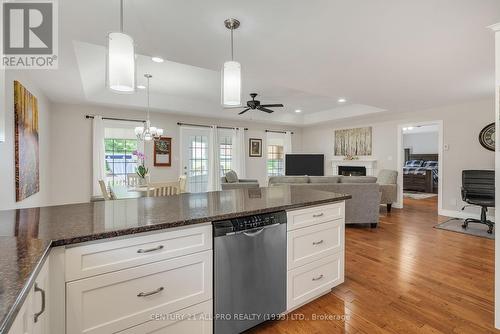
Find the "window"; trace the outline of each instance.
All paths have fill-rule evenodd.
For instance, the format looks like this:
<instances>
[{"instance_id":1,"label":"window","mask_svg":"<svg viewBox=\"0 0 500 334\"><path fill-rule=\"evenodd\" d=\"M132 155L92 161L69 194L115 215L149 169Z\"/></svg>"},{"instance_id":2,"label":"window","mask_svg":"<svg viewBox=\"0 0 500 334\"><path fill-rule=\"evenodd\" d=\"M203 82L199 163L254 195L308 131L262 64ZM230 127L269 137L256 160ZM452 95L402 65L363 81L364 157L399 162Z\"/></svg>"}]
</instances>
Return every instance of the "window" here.
<instances>
[{"instance_id":1,"label":"window","mask_svg":"<svg viewBox=\"0 0 500 334\"><path fill-rule=\"evenodd\" d=\"M132 152L138 149L138 145L137 140L127 139L105 138L105 151L106 173L106 178L107 184L126 184L127 174L134 173L137 165L137 157L131 154Z\"/></svg>"},{"instance_id":2,"label":"window","mask_svg":"<svg viewBox=\"0 0 500 334\"><path fill-rule=\"evenodd\" d=\"M194 135L189 137L189 163L188 188L190 192L203 192L207 191L208 175L208 137L203 135Z\"/></svg>"},{"instance_id":3,"label":"window","mask_svg":"<svg viewBox=\"0 0 500 334\"><path fill-rule=\"evenodd\" d=\"M267 170L268 176L279 176L284 175L284 150L282 145L267 145Z\"/></svg>"},{"instance_id":4,"label":"window","mask_svg":"<svg viewBox=\"0 0 500 334\"><path fill-rule=\"evenodd\" d=\"M219 141L220 171L220 176L224 176L226 172L227 172L232 169L232 137L228 136L221 136Z\"/></svg>"}]
</instances>

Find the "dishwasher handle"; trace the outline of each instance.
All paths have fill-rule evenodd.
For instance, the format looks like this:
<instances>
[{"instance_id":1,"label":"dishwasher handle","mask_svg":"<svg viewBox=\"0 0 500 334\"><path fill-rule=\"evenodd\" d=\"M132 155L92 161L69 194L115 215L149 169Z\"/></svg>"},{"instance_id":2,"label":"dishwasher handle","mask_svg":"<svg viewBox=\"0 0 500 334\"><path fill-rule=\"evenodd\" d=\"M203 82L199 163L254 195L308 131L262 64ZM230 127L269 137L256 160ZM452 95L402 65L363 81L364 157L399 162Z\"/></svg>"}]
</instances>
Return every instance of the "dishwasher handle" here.
<instances>
[{"instance_id":1,"label":"dishwasher handle","mask_svg":"<svg viewBox=\"0 0 500 334\"><path fill-rule=\"evenodd\" d=\"M266 229L279 226L280 225L281 225L280 223L277 223L269 225L263 227L242 231L240 231L233 234L244 234L245 236L252 237L256 236L263 232Z\"/></svg>"}]
</instances>

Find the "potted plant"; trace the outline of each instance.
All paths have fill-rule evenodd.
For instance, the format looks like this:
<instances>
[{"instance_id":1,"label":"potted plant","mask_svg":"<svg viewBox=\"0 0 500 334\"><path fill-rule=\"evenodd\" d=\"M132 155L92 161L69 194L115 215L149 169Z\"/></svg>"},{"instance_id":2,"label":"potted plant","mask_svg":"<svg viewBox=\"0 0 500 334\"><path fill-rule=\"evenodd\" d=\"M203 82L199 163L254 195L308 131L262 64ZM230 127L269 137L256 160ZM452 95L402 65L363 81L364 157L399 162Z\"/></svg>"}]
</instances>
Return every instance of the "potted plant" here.
<instances>
[{"instance_id":1,"label":"potted plant","mask_svg":"<svg viewBox=\"0 0 500 334\"><path fill-rule=\"evenodd\" d=\"M131 153L136 156L138 156L137 157L140 162L139 162L137 167L136 168L136 173L139 177L140 182L140 185L147 185L146 178L148 175L148 168L145 167L145 154L139 151L136 150Z\"/></svg>"}]
</instances>

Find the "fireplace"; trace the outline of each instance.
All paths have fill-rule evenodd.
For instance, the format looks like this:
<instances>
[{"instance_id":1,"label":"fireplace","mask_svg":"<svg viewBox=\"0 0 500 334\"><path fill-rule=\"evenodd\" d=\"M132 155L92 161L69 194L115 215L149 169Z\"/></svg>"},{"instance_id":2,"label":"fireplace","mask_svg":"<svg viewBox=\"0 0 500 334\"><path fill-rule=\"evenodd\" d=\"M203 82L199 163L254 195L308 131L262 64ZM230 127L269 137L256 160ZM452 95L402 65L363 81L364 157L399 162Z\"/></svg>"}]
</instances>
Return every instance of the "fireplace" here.
<instances>
[{"instance_id":1,"label":"fireplace","mask_svg":"<svg viewBox=\"0 0 500 334\"><path fill-rule=\"evenodd\" d=\"M349 176L366 176L366 167L362 166L338 166L338 175Z\"/></svg>"}]
</instances>

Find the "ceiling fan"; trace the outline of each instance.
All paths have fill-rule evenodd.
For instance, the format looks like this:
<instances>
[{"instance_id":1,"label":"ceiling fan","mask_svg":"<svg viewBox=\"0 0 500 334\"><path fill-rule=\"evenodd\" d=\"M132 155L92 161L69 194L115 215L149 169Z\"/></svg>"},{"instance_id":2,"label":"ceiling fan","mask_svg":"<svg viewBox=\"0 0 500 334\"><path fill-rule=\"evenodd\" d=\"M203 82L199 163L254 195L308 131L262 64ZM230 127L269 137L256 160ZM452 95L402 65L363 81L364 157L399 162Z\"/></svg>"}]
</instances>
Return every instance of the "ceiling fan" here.
<instances>
[{"instance_id":1,"label":"ceiling fan","mask_svg":"<svg viewBox=\"0 0 500 334\"><path fill-rule=\"evenodd\" d=\"M267 108L272 107L283 107L283 104L261 104L260 101L254 99L256 98L258 94L256 93L251 93L250 95L252 99L253 100L247 101L247 108L242 111L238 113L240 115L250 110L255 110L255 109L268 113L272 113L275 111Z\"/></svg>"}]
</instances>

